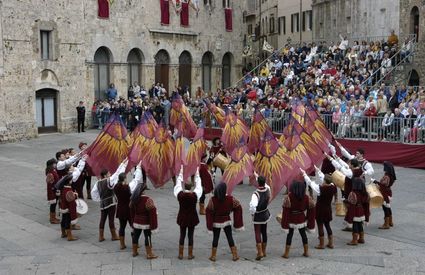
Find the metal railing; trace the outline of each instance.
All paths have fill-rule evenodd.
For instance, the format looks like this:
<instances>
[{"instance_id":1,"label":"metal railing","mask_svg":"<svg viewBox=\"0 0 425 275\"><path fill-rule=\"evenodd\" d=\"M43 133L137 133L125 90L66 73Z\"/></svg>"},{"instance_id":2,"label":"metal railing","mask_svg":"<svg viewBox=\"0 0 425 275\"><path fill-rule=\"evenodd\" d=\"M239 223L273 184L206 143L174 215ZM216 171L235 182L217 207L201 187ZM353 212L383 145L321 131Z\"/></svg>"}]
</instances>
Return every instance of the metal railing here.
<instances>
[{"instance_id":1,"label":"metal railing","mask_svg":"<svg viewBox=\"0 0 425 275\"><path fill-rule=\"evenodd\" d=\"M374 87L379 85L383 82L388 79L389 76L402 64L411 62L410 58L414 55L416 43L416 35L409 35L408 38L409 39L407 44L399 48L397 52L390 58L391 65L388 67L385 63L378 68L366 79L361 83L361 87L369 86ZM407 48L408 45L410 45L410 49Z\"/></svg>"}]
</instances>

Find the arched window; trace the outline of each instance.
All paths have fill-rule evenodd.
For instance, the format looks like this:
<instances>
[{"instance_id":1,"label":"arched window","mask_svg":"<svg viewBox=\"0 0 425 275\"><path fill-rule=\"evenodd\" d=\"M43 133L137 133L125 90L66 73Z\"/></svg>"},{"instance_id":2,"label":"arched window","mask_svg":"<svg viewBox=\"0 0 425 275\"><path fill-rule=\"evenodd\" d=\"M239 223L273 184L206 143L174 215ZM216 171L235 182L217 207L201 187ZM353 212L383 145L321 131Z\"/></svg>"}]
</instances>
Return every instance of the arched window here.
<instances>
[{"instance_id":1,"label":"arched window","mask_svg":"<svg viewBox=\"0 0 425 275\"><path fill-rule=\"evenodd\" d=\"M414 6L411 11L410 14L410 33L415 34L416 36L416 42L418 42L419 34L419 10L417 6Z\"/></svg>"},{"instance_id":2,"label":"arched window","mask_svg":"<svg viewBox=\"0 0 425 275\"><path fill-rule=\"evenodd\" d=\"M183 51L179 57L179 86L183 88L188 86L189 92L191 95L191 79L192 63L192 59L191 54L187 51Z\"/></svg>"},{"instance_id":3,"label":"arched window","mask_svg":"<svg viewBox=\"0 0 425 275\"><path fill-rule=\"evenodd\" d=\"M168 52L165 50L160 50L155 56L155 82L158 83L162 83L164 88L165 88L168 94L169 91L169 70L170 58Z\"/></svg>"},{"instance_id":4,"label":"arched window","mask_svg":"<svg viewBox=\"0 0 425 275\"><path fill-rule=\"evenodd\" d=\"M205 52L202 58L202 86L203 90L207 93L211 92L211 81L213 58L213 56L211 52Z\"/></svg>"},{"instance_id":5,"label":"arched window","mask_svg":"<svg viewBox=\"0 0 425 275\"><path fill-rule=\"evenodd\" d=\"M128 86L133 85L136 81L140 86L141 80L141 66L143 59L143 55L141 51L140 50L135 48L130 51L127 58L128 68Z\"/></svg>"},{"instance_id":6,"label":"arched window","mask_svg":"<svg viewBox=\"0 0 425 275\"><path fill-rule=\"evenodd\" d=\"M229 52L228 52L223 56L222 65L222 87L223 89L228 88L231 86L231 73L232 61L233 57L231 53Z\"/></svg>"},{"instance_id":7,"label":"arched window","mask_svg":"<svg viewBox=\"0 0 425 275\"><path fill-rule=\"evenodd\" d=\"M95 99L103 99L106 97L105 92L108 88L110 81L110 70L111 54L109 49L105 47L101 47L95 52L94 59L95 64L94 69L94 81Z\"/></svg>"}]
</instances>

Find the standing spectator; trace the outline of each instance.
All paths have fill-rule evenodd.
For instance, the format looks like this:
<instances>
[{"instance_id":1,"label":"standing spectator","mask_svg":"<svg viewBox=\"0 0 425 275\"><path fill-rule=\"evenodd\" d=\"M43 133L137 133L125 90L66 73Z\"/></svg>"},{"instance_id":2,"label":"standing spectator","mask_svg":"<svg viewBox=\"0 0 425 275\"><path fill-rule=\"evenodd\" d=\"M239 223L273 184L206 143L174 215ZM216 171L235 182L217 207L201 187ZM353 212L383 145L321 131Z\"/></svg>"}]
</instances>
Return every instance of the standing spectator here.
<instances>
[{"instance_id":1,"label":"standing spectator","mask_svg":"<svg viewBox=\"0 0 425 275\"><path fill-rule=\"evenodd\" d=\"M396 108L394 112L394 120L393 125L394 123L394 129L395 139L398 140L400 136L400 131L401 127L404 117L404 116L400 111L400 109Z\"/></svg>"},{"instance_id":2,"label":"standing spectator","mask_svg":"<svg viewBox=\"0 0 425 275\"><path fill-rule=\"evenodd\" d=\"M162 95L161 98L161 106L163 109L163 114L165 126L168 126L169 122L169 116L171 107L171 103L165 95Z\"/></svg>"},{"instance_id":3,"label":"standing spectator","mask_svg":"<svg viewBox=\"0 0 425 275\"><path fill-rule=\"evenodd\" d=\"M336 105L334 111L332 115L332 131L335 135L337 132L338 126L340 122L342 113L341 113L339 105Z\"/></svg>"},{"instance_id":4,"label":"standing spectator","mask_svg":"<svg viewBox=\"0 0 425 275\"><path fill-rule=\"evenodd\" d=\"M395 109L398 108L399 103L398 100L398 94L395 89L396 88L392 88L390 91L390 99L388 101L391 112L394 112Z\"/></svg>"},{"instance_id":5,"label":"standing spectator","mask_svg":"<svg viewBox=\"0 0 425 275\"><path fill-rule=\"evenodd\" d=\"M129 100L133 100L135 95L134 93L134 89L132 85L130 85L128 89L128 92L127 97Z\"/></svg>"},{"instance_id":6,"label":"standing spectator","mask_svg":"<svg viewBox=\"0 0 425 275\"><path fill-rule=\"evenodd\" d=\"M390 47L397 46L398 42L399 42L398 37L395 33L395 31L393 30L391 30L391 33L389 37L388 38L387 42Z\"/></svg>"},{"instance_id":7,"label":"standing spectator","mask_svg":"<svg viewBox=\"0 0 425 275\"><path fill-rule=\"evenodd\" d=\"M134 93L134 97L137 98L141 97L141 90L140 85L139 87L137 80L135 83L134 81L133 89Z\"/></svg>"},{"instance_id":8,"label":"standing spectator","mask_svg":"<svg viewBox=\"0 0 425 275\"><path fill-rule=\"evenodd\" d=\"M84 128L85 114L86 110L85 109L84 103L85 102L81 101L79 102L79 106L76 107L77 113L77 121L78 133L80 133L80 129L83 132L85 132Z\"/></svg>"},{"instance_id":9,"label":"standing spectator","mask_svg":"<svg viewBox=\"0 0 425 275\"><path fill-rule=\"evenodd\" d=\"M109 86L109 87L106 92L107 97L108 101L111 101L116 99L118 94L117 89L115 87L114 83L111 83Z\"/></svg>"},{"instance_id":10,"label":"standing spectator","mask_svg":"<svg viewBox=\"0 0 425 275\"><path fill-rule=\"evenodd\" d=\"M394 118L394 114L392 114L390 110L388 110L384 117L383 121L382 122L382 126L378 131L378 140L386 139L389 132L391 132L391 128Z\"/></svg>"},{"instance_id":11,"label":"standing spectator","mask_svg":"<svg viewBox=\"0 0 425 275\"><path fill-rule=\"evenodd\" d=\"M418 140L423 143L424 143L425 131L425 108L421 108L421 111L416 120L414 124L414 127L412 131L412 138L415 143Z\"/></svg>"}]
</instances>

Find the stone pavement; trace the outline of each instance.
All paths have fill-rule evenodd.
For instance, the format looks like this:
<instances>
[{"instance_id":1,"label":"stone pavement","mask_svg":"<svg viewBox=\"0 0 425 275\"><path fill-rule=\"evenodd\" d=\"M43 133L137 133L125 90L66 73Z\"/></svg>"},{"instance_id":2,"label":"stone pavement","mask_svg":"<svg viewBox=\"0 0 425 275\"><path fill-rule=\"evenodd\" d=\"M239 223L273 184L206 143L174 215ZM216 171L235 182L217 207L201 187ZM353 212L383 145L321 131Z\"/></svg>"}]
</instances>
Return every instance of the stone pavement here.
<instances>
[{"instance_id":1,"label":"stone pavement","mask_svg":"<svg viewBox=\"0 0 425 275\"><path fill-rule=\"evenodd\" d=\"M148 275L189 274L292 274L425 274L425 238L423 233L425 228L425 171L397 167L398 179L394 187L394 195L393 208L395 227L390 230L377 230L383 219L382 209L373 209L371 222L366 229L366 244L356 247L350 247L344 244L352 237L350 233L342 232L342 217L336 217L332 223L335 237L335 249L316 250L312 247L317 244L317 234L308 235L309 239L311 256L307 258L302 257L302 246L300 236L295 233L289 260L281 258L286 237L274 219L269 224L268 257L260 262L255 261L255 248L253 228L248 211L248 206L253 187L246 185L236 187L235 196L241 200L244 210L245 231L234 234L241 258L237 263L232 262L230 253L224 234L222 234L216 263L212 263L208 260L212 238L207 232L203 215L195 233L195 260L177 260L179 230L175 222L178 205L172 194L171 182L165 188L148 191L157 204L159 216L159 232L153 236L154 250L160 258L151 261L144 259L144 248L140 248L141 255L135 258L131 256L129 228L126 234L127 249L123 251L119 250L119 243L110 241L110 234L105 229L107 241L101 243L97 241L99 210L97 203L89 201L89 213L80 219L81 231L73 231L81 239L75 242L68 242L60 238L59 225L50 225L48 221L48 211L43 170L46 160L54 156L55 152L64 147L76 147L81 140L91 142L96 136L98 131L89 131L83 134L56 134L40 136L40 138L16 143L0 145L0 172L2 176L0 199L0 274L144 274ZM281 209L281 196L271 203L270 208L274 217ZM382 165L374 165L377 179L382 175Z\"/></svg>"}]
</instances>

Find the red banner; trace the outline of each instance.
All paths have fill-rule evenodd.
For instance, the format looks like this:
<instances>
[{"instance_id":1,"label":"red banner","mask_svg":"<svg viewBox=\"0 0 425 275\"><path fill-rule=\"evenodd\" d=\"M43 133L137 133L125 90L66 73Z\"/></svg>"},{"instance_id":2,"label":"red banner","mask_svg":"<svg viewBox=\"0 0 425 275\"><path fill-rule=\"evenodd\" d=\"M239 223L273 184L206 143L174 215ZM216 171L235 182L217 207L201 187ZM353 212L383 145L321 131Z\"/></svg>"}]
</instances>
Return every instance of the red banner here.
<instances>
[{"instance_id":1,"label":"red banner","mask_svg":"<svg viewBox=\"0 0 425 275\"><path fill-rule=\"evenodd\" d=\"M107 0L98 0L98 17L103 18L109 18L109 1Z\"/></svg>"},{"instance_id":2,"label":"red banner","mask_svg":"<svg viewBox=\"0 0 425 275\"><path fill-rule=\"evenodd\" d=\"M189 25L189 4L186 2L182 2L182 6L180 14L180 22L181 26L188 27Z\"/></svg>"},{"instance_id":3,"label":"red banner","mask_svg":"<svg viewBox=\"0 0 425 275\"><path fill-rule=\"evenodd\" d=\"M225 11L225 23L226 31L231 32L233 30L232 25L232 9L228 8L226 8Z\"/></svg>"},{"instance_id":4,"label":"red banner","mask_svg":"<svg viewBox=\"0 0 425 275\"><path fill-rule=\"evenodd\" d=\"M169 0L160 0L161 18L161 24L164 25L169 25L170 20L169 9Z\"/></svg>"}]
</instances>

